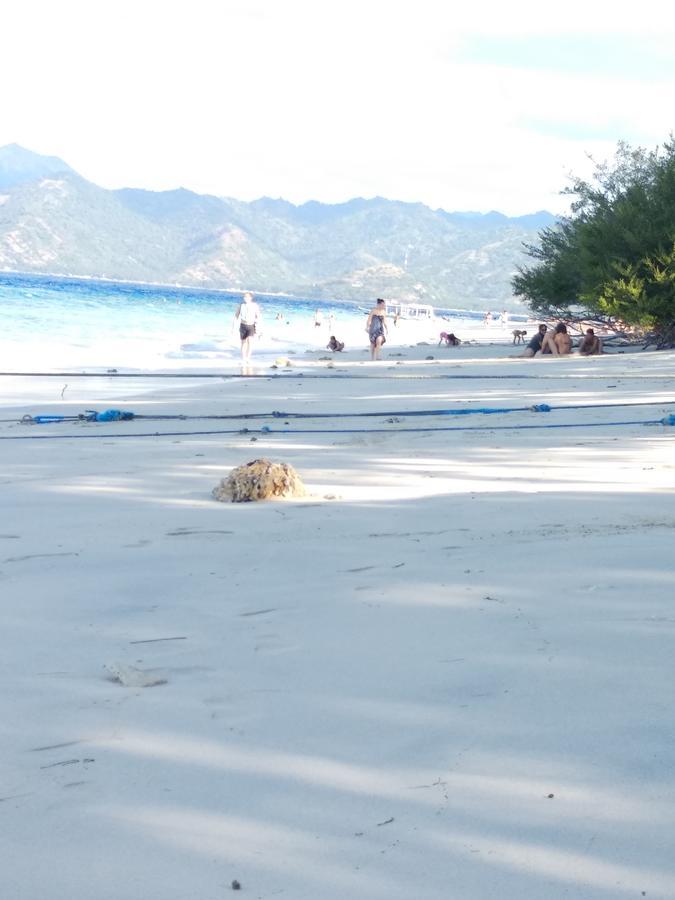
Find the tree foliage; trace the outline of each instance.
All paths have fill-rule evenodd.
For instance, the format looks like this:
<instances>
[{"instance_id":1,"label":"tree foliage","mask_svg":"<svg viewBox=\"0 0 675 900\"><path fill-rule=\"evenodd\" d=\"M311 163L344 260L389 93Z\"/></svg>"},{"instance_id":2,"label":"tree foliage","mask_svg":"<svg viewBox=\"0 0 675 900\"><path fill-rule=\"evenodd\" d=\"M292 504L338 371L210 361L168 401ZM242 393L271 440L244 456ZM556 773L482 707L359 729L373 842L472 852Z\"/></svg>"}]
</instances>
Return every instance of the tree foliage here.
<instances>
[{"instance_id":1,"label":"tree foliage","mask_svg":"<svg viewBox=\"0 0 675 900\"><path fill-rule=\"evenodd\" d=\"M534 312L541 315L571 317L577 315L614 319L665 335L675 329L675 141L672 136L661 148L649 151L619 143L613 162L598 165L590 182L575 177L564 193L573 196L570 214L540 233L540 245L527 245L526 252L535 262L533 266L520 268L512 283L514 292L522 296Z\"/></svg>"}]
</instances>

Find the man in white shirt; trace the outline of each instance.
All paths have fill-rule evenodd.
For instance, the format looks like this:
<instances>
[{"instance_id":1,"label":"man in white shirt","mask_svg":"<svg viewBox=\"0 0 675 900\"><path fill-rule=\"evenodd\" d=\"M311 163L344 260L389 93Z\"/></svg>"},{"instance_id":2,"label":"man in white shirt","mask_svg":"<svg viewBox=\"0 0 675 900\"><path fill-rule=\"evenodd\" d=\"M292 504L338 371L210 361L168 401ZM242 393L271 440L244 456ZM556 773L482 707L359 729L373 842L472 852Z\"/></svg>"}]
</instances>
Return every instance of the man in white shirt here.
<instances>
[{"instance_id":1,"label":"man in white shirt","mask_svg":"<svg viewBox=\"0 0 675 900\"><path fill-rule=\"evenodd\" d=\"M251 352L251 339L256 333L256 325L261 319L260 307L254 302L252 292L244 293L242 301L235 312L234 325L239 321L239 330L241 342L241 349L242 363L249 363Z\"/></svg>"}]
</instances>

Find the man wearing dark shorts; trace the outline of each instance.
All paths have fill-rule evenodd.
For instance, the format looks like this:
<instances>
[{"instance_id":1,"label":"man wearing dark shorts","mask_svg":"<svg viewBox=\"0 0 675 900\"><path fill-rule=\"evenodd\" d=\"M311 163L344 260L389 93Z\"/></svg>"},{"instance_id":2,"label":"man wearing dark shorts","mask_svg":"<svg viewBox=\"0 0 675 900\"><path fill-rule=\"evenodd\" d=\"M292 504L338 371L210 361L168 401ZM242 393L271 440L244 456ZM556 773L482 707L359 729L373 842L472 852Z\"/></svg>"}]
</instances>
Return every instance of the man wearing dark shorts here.
<instances>
[{"instance_id":1,"label":"man wearing dark shorts","mask_svg":"<svg viewBox=\"0 0 675 900\"><path fill-rule=\"evenodd\" d=\"M534 357L538 351L542 350L542 343L548 327L544 324L540 324L537 332L528 343L522 354L520 354L518 358L523 358L521 357L529 358Z\"/></svg>"},{"instance_id":2,"label":"man wearing dark shorts","mask_svg":"<svg viewBox=\"0 0 675 900\"><path fill-rule=\"evenodd\" d=\"M246 364L250 361L251 347L251 339L256 335L256 325L260 320L261 316L258 304L254 302L253 296L250 292L246 292L243 296L242 301L235 314L235 324L239 320L239 330L241 342L241 349L242 363Z\"/></svg>"}]
</instances>

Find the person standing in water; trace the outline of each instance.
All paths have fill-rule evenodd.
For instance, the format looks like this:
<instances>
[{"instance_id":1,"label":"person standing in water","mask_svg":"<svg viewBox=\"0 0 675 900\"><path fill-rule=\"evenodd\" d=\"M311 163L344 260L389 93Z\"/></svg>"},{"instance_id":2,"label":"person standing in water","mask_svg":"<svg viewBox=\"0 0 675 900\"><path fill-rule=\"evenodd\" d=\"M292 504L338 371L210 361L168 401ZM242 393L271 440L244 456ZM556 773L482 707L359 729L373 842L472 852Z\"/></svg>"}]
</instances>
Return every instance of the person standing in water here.
<instances>
[{"instance_id":1,"label":"person standing in water","mask_svg":"<svg viewBox=\"0 0 675 900\"><path fill-rule=\"evenodd\" d=\"M242 301L235 312L234 325L239 321L239 329L241 344L241 352L242 362L245 366L250 361L251 349L251 339L256 335L256 326L260 322L261 318L260 308L253 298L253 294L247 291L243 296Z\"/></svg>"},{"instance_id":2,"label":"person standing in water","mask_svg":"<svg viewBox=\"0 0 675 900\"><path fill-rule=\"evenodd\" d=\"M379 360L381 348L386 341L387 328L386 321L386 305L384 299L378 298L375 306L370 312L367 319L366 330L369 336L371 348L371 360Z\"/></svg>"}]
</instances>

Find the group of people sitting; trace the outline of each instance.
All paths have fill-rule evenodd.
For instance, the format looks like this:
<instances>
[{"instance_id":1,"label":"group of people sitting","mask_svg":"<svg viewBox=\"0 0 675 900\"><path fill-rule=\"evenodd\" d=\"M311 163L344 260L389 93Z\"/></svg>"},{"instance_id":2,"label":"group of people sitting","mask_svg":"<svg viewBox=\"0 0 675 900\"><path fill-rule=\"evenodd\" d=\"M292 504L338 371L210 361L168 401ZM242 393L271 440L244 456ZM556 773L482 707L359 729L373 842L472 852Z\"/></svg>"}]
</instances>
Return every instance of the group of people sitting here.
<instances>
[{"instance_id":1,"label":"group of people sitting","mask_svg":"<svg viewBox=\"0 0 675 900\"><path fill-rule=\"evenodd\" d=\"M537 333L531 339L520 356L528 358L543 355L569 355L572 351L572 340L564 323L559 322L553 331L549 331L545 324L539 325ZM586 356L599 354L603 352L601 340L595 334L593 328L588 328L579 347L579 353ZM525 331L514 331L514 343L524 342Z\"/></svg>"}]
</instances>

